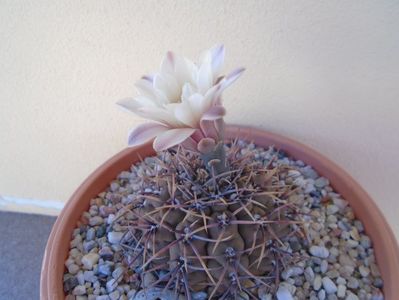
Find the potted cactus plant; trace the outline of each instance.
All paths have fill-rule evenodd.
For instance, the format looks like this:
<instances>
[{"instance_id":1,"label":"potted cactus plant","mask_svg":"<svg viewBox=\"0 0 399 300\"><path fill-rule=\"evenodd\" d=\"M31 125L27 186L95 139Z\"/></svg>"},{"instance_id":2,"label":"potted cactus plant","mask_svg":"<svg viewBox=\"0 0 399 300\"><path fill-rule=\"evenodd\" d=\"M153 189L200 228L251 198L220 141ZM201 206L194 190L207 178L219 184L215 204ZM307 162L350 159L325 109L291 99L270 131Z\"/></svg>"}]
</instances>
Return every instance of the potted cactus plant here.
<instances>
[{"instance_id":1,"label":"potted cactus plant","mask_svg":"<svg viewBox=\"0 0 399 300\"><path fill-rule=\"evenodd\" d=\"M157 74L143 77L136 85L140 94L133 99L125 99L117 103L123 108L150 120L130 131L128 142L130 148L122 152L98 169L76 192L57 221L49 240L43 265L41 293L43 299L97 299L326 299L383 299L383 288L386 298L398 292L392 280L399 272L398 250L392 233L370 198L348 175L326 159L305 146L279 136L255 130L225 125L223 118L226 112L221 99L222 92L240 77L244 70L240 68L225 76L220 75L225 53L224 46L216 46L203 53L198 64L171 52L166 55ZM385 230L386 234L380 235L379 230Z\"/></svg>"}]
</instances>

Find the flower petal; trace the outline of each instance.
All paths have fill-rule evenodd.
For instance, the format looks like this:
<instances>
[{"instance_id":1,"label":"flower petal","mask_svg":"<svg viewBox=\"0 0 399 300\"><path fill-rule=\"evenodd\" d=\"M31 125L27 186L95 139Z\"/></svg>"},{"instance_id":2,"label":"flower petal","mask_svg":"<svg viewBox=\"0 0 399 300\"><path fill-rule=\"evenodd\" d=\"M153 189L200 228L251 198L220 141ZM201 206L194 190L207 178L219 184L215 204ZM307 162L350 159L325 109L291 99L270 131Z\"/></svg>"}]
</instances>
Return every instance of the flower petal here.
<instances>
[{"instance_id":1,"label":"flower petal","mask_svg":"<svg viewBox=\"0 0 399 300\"><path fill-rule=\"evenodd\" d=\"M173 74L175 71L175 55L173 52L169 51L168 51L162 61L161 66L161 71L162 73L166 73Z\"/></svg>"},{"instance_id":2,"label":"flower petal","mask_svg":"<svg viewBox=\"0 0 399 300\"><path fill-rule=\"evenodd\" d=\"M153 107L141 107L135 112L139 115L145 118L165 124L171 127L178 127L182 125L182 123L175 117L174 112L173 110L163 109L165 108Z\"/></svg>"},{"instance_id":3,"label":"flower petal","mask_svg":"<svg viewBox=\"0 0 399 300\"><path fill-rule=\"evenodd\" d=\"M137 111L141 106L135 99L131 98L125 98L123 99L122 99L115 103L119 106L119 107L126 111L136 113Z\"/></svg>"},{"instance_id":4,"label":"flower petal","mask_svg":"<svg viewBox=\"0 0 399 300\"><path fill-rule=\"evenodd\" d=\"M225 50L224 45L219 45L212 47L210 51L211 53L211 60L212 68L214 79L219 75L224 62Z\"/></svg>"},{"instance_id":5,"label":"flower petal","mask_svg":"<svg viewBox=\"0 0 399 300\"><path fill-rule=\"evenodd\" d=\"M245 68L238 68L225 77L221 82L221 89L222 91L228 87L238 79L245 70Z\"/></svg>"},{"instance_id":6,"label":"flower petal","mask_svg":"<svg viewBox=\"0 0 399 300\"><path fill-rule=\"evenodd\" d=\"M196 116L193 112L189 103L187 102L181 102L183 103L178 103L175 107L174 113L176 118L181 122L189 126L194 128L197 127L197 120Z\"/></svg>"},{"instance_id":7,"label":"flower petal","mask_svg":"<svg viewBox=\"0 0 399 300\"><path fill-rule=\"evenodd\" d=\"M198 76L197 81L198 89L201 94L204 94L212 87L213 83L213 75L212 71L211 64L207 62L208 63L203 63L199 68L197 76Z\"/></svg>"},{"instance_id":8,"label":"flower petal","mask_svg":"<svg viewBox=\"0 0 399 300\"><path fill-rule=\"evenodd\" d=\"M129 134L128 139L128 145L131 147L143 144L149 141L158 135L168 130L168 128L167 127L157 123L147 123L138 126L132 130Z\"/></svg>"},{"instance_id":9,"label":"flower petal","mask_svg":"<svg viewBox=\"0 0 399 300\"><path fill-rule=\"evenodd\" d=\"M168 149L181 143L191 136L196 130L197 129L187 128L179 128L175 129L171 129L162 133L156 137L153 144L153 148L157 151L162 151Z\"/></svg>"},{"instance_id":10,"label":"flower petal","mask_svg":"<svg viewBox=\"0 0 399 300\"><path fill-rule=\"evenodd\" d=\"M226 111L224 107L219 105L211 107L202 117L201 120L215 120L223 118L223 117L226 113Z\"/></svg>"}]
</instances>

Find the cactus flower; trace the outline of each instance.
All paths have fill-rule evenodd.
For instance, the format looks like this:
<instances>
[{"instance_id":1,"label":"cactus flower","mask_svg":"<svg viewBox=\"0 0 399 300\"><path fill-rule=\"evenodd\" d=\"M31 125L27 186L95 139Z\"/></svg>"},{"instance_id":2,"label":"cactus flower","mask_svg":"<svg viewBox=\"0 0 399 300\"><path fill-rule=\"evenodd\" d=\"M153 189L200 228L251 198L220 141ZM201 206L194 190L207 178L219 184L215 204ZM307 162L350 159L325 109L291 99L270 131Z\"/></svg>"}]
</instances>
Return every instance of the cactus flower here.
<instances>
[{"instance_id":1,"label":"cactus flower","mask_svg":"<svg viewBox=\"0 0 399 300\"><path fill-rule=\"evenodd\" d=\"M225 77L220 75L221 70L224 60L224 46L220 45L212 48L202 54L197 64L181 56L168 52L162 62L159 72L152 76L143 76L136 84L139 93L137 97L124 99L118 102L121 107L151 121L135 128L129 134L128 142L129 146L136 146L154 139L153 146L156 151L161 151L182 143L188 148L196 149L199 141L204 138L220 139L222 127L217 125L222 121L225 112L221 100L221 93L241 75L244 69L240 67Z\"/></svg>"}]
</instances>

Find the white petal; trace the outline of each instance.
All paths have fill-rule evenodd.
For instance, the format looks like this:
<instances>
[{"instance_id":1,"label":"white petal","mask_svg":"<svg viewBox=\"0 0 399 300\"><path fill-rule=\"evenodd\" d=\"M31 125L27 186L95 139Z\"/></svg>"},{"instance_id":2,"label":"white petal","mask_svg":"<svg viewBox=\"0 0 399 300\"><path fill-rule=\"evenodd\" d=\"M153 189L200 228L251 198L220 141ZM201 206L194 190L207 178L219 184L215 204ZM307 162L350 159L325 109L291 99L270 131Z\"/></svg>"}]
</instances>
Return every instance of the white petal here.
<instances>
[{"instance_id":1,"label":"white petal","mask_svg":"<svg viewBox=\"0 0 399 300\"><path fill-rule=\"evenodd\" d=\"M203 63L199 68L197 82L198 89L200 93L205 94L207 90L208 90L212 87L213 83L213 75L211 65L210 63Z\"/></svg>"},{"instance_id":2,"label":"white petal","mask_svg":"<svg viewBox=\"0 0 399 300\"><path fill-rule=\"evenodd\" d=\"M126 98L119 100L116 104L121 108L129 112L137 113L137 111L141 106L135 99L131 98Z\"/></svg>"},{"instance_id":3,"label":"white petal","mask_svg":"<svg viewBox=\"0 0 399 300\"><path fill-rule=\"evenodd\" d=\"M141 79L135 83L135 85L141 95L150 99L152 99L152 101L158 105L161 105L167 102L167 100L164 94L160 92L155 89L152 82L146 79L141 78L143 79Z\"/></svg>"},{"instance_id":4,"label":"white petal","mask_svg":"<svg viewBox=\"0 0 399 300\"><path fill-rule=\"evenodd\" d=\"M193 112L189 103L185 102L177 104L174 111L174 112L177 119L188 126L195 128L198 126L196 115Z\"/></svg>"},{"instance_id":5,"label":"white petal","mask_svg":"<svg viewBox=\"0 0 399 300\"><path fill-rule=\"evenodd\" d=\"M159 134L168 130L168 128L167 127L157 123L147 123L145 124L139 125L139 126L135 128L129 133L128 140L128 145L131 147L143 144L151 140Z\"/></svg>"},{"instance_id":6,"label":"white petal","mask_svg":"<svg viewBox=\"0 0 399 300\"><path fill-rule=\"evenodd\" d=\"M157 74L154 79L154 87L158 90L162 92L166 95L168 102L180 102L181 94L181 86L179 86L176 80L176 78L169 74L163 73L159 74Z\"/></svg>"},{"instance_id":7,"label":"white petal","mask_svg":"<svg viewBox=\"0 0 399 300\"><path fill-rule=\"evenodd\" d=\"M195 84L197 79L198 67L191 61L185 58L181 57L177 57L175 63L175 74L177 81L181 86L185 83L187 82L193 84Z\"/></svg>"},{"instance_id":8,"label":"white petal","mask_svg":"<svg viewBox=\"0 0 399 300\"><path fill-rule=\"evenodd\" d=\"M222 67L224 62L225 53L225 49L224 45L218 45L216 46L215 46L210 50L211 54L211 60L212 68L214 79L218 78L217 77L221 72Z\"/></svg>"},{"instance_id":9,"label":"white petal","mask_svg":"<svg viewBox=\"0 0 399 300\"><path fill-rule=\"evenodd\" d=\"M154 141L153 146L156 151L162 151L177 145L181 143L191 136L195 131L195 129L189 128L178 128L176 129L171 129L167 131L162 133L156 137Z\"/></svg>"},{"instance_id":10,"label":"white petal","mask_svg":"<svg viewBox=\"0 0 399 300\"><path fill-rule=\"evenodd\" d=\"M141 108L137 109L137 114L147 119L155 121L162 123L171 127L178 127L182 125L176 118L173 111L172 112L166 109L157 107L139 107Z\"/></svg>"},{"instance_id":11,"label":"white petal","mask_svg":"<svg viewBox=\"0 0 399 300\"><path fill-rule=\"evenodd\" d=\"M182 90L182 94L181 96L182 102L187 101L191 95L193 95L195 92L193 85L189 83L185 83L183 86Z\"/></svg>"},{"instance_id":12,"label":"white petal","mask_svg":"<svg viewBox=\"0 0 399 300\"><path fill-rule=\"evenodd\" d=\"M187 102L190 106L191 111L193 116L195 119L195 123L198 124L198 123L205 111L207 111L209 108L205 102L204 100L204 96L200 94L196 93L196 94L191 95L187 101Z\"/></svg>"}]
</instances>

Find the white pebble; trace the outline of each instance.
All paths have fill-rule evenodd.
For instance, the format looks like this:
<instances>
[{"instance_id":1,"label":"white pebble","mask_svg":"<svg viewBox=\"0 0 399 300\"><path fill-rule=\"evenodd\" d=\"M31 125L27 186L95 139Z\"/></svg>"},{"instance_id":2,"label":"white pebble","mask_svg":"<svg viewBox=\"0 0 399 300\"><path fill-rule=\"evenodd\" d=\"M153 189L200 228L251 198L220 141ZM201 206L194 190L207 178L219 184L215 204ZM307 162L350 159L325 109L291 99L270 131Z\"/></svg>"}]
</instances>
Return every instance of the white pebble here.
<instances>
[{"instance_id":1,"label":"white pebble","mask_svg":"<svg viewBox=\"0 0 399 300\"><path fill-rule=\"evenodd\" d=\"M119 232L111 231L113 232L109 232L107 236L108 237L108 241L113 244L117 244L120 243L121 240L124 234L123 232Z\"/></svg>"},{"instance_id":2,"label":"white pebble","mask_svg":"<svg viewBox=\"0 0 399 300\"><path fill-rule=\"evenodd\" d=\"M86 287L83 285L77 285L74 289L72 293L73 295L77 296L84 295L86 292Z\"/></svg>"},{"instance_id":3,"label":"white pebble","mask_svg":"<svg viewBox=\"0 0 399 300\"><path fill-rule=\"evenodd\" d=\"M278 300L294 300L290 292L285 286L281 285L280 285L277 291L276 295Z\"/></svg>"},{"instance_id":4,"label":"white pebble","mask_svg":"<svg viewBox=\"0 0 399 300\"><path fill-rule=\"evenodd\" d=\"M89 270L93 269L93 266L97 263L99 259L99 255L96 253L89 253L82 257L82 263L85 268L85 269Z\"/></svg>"}]
</instances>

